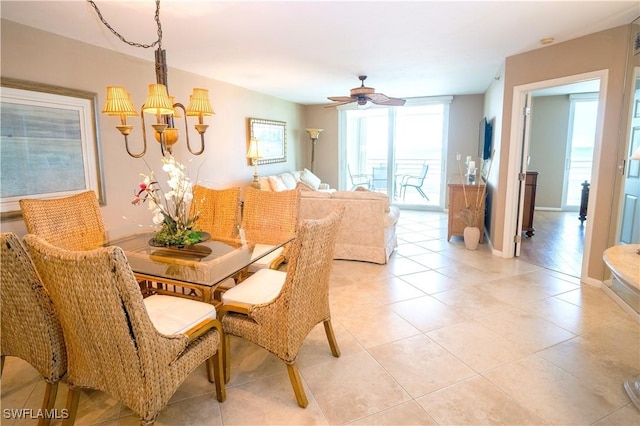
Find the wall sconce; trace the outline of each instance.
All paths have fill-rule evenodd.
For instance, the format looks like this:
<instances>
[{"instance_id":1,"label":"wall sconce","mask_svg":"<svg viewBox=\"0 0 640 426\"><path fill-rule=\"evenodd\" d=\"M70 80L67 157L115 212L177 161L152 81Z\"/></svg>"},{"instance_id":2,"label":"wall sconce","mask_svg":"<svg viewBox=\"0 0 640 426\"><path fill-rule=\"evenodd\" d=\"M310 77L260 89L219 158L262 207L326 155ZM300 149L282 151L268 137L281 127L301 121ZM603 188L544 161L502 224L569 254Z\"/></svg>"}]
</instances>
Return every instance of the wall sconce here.
<instances>
[{"instance_id":1,"label":"wall sconce","mask_svg":"<svg viewBox=\"0 0 640 426\"><path fill-rule=\"evenodd\" d=\"M306 130L311 138L312 144L311 168L311 172L314 172L315 154L315 146L320 134L323 130L324 129L314 129L308 128Z\"/></svg>"},{"instance_id":2,"label":"wall sconce","mask_svg":"<svg viewBox=\"0 0 640 426\"><path fill-rule=\"evenodd\" d=\"M103 24L124 42L132 46L146 48L158 45L155 55L156 84L150 84L147 98L139 114L134 106L130 95L124 86L108 86L106 104L101 112L110 116L119 116L121 124L116 127L124 137L126 150L131 157L139 158L145 155L147 148L147 142L145 120L144 113L156 115L156 121L153 125L155 139L160 143L163 156L172 152L172 145L178 141L178 129L174 127L174 119L182 117L179 112L180 108L184 113L184 120L187 148L194 155L199 155L203 153L205 147L204 134L209 126L203 123L203 117L215 114L209 101L208 90L200 88L194 88L187 109L183 104L175 102L173 97L169 96L167 86L167 76L166 53L161 47L162 35L161 24L159 18L160 0L156 0L156 11L155 18L158 30L158 39L150 45L144 45L127 41L106 22L94 2L90 2L96 11ZM128 138L133 129L133 125L127 124L127 117L139 116L142 120L143 148L140 153L131 153ZM187 117L198 117L198 123L194 125L201 139L201 145L198 151L191 150L188 128Z\"/></svg>"},{"instance_id":3,"label":"wall sconce","mask_svg":"<svg viewBox=\"0 0 640 426\"><path fill-rule=\"evenodd\" d=\"M259 147L259 140L255 138L251 138L248 153L247 151L247 156L251 161L254 168L254 173L253 177L254 177L253 181L251 185L252 186L257 189L260 189L260 184L258 180L258 172L257 167L258 159L262 157Z\"/></svg>"}]
</instances>

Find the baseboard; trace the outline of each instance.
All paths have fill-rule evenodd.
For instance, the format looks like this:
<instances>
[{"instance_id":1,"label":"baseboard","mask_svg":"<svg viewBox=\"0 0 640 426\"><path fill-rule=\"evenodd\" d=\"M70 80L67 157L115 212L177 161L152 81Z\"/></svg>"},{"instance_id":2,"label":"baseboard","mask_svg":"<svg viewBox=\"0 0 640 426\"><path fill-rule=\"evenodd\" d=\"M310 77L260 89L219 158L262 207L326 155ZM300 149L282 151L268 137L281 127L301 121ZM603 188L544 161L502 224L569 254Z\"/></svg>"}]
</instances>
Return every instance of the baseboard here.
<instances>
[{"instance_id":1,"label":"baseboard","mask_svg":"<svg viewBox=\"0 0 640 426\"><path fill-rule=\"evenodd\" d=\"M541 207L535 206L534 209L534 211L547 211L560 212L564 211L560 208L550 207Z\"/></svg>"}]
</instances>

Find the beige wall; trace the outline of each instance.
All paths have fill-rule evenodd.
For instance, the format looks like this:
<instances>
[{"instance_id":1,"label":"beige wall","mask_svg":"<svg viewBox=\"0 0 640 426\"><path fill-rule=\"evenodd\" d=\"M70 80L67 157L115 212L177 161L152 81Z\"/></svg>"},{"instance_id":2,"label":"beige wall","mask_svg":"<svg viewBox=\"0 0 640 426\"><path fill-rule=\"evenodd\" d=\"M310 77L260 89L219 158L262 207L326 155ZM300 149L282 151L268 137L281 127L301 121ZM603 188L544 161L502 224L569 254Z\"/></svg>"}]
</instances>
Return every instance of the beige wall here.
<instances>
[{"instance_id":1,"label":"beige wall","mask_svg":"<svg viewBox=\"0 0 640 426\"><path fill-rule=\"evenodd\" d=\"M212 104L216 115L207 118L206 149L202 156L193 156L187 153L183 139L177 143L174 155L179 161L188 162L191 179L218 189L233 185L245 186L252 181L253 170L245 158L247 147L247 118L253 117L287 122L287 162L261 166L258 173L265 175L300 168L306 164L308 138L304 128L304 108L297 104L171 68L171 52L167 52L169 67L168 80L170 91L180 102L187 103L192 87L203 87L209 89ZM129 90L136 105L144 103L147 85L155 80L153 51L149 51L149 61L145 61L3 20L1 30L1 50L2 76L94 92L98 93L98 108L102 110L107 85L125 85ZM135 188L139 182L139 173L147 171L145 161L161 176L160 150L156 142L150 141L149 153L142 159L133 159L126 154L122 137L114 126L119 123L119 119L99 114L99 137L101 141L107 204L101 209L107 228L113 237L151 224L151 215L145 206L132 206L130 202ZM2 230L23 234L25 230L22 220L2 222ZM141 148L141 131L138 119L129 121L136 126L131 141L133 152ZM192 138L197 136L192 129Z\"/></svg>"},{"instance_id":2,"label":"beige wall","mask_svg":"<svg viewBox=\"0 0 640 426\"><path fill-rule=\"evenodd\" d=\"M560 96L542 96L533 98L531 108L529 151L530 162L526 170L538 172L535 207L558 209L562 208L562 200L564 173L567 143L569 121L570 103L568 94Z\"/></svg>"},{"instance_id":3,"label":"beige wall","mask_svg":"<svg viewBox=\"0 0 640 426\"><path fill-rule=\"evenodd\" d=\"M498 181L498 187L506 187L508 180L518 178L514 176L508 176L508 161L510 155L513 93L515 87L541 81L602 70L609 70L604 109L603 125L601 130L603 139L599 164L594 164L598 178L597 187L597 194L591 193L590 203L594 205L593 213L589 219L599 225L593 227L590 256L587 260L588 265L587 276L597 280L603 280L605 269L601 254L612 243L614 223L617 213L617 201L619 186L617 170L619 141L618 134L622 113L625 70L630 26L626 25L506 58L505 68L505 86L503 102L504 113L501 131L502 149L497 151L500 163ZM512 208L506 205L506 191L496 192L492 221L498 224L505 223L505 210ZM491 239L496 249L503 251L504 226L496 226L493 230Z\"/></svg>"}]
</instances>

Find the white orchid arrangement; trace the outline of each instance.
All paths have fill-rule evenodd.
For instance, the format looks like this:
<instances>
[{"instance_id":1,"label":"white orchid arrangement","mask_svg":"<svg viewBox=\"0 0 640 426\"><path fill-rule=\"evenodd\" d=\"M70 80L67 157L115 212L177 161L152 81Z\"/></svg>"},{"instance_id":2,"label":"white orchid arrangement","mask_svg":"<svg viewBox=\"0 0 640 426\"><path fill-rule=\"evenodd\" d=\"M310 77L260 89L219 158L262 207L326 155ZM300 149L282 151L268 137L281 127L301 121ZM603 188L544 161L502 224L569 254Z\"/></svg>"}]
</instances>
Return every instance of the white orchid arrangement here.
<instances>
[{"instance_id":1,"label":"white orchid arrangement","mask_svg":"<svg viewBox=\"0 0 640 426\"><path fill-rule=\"evenodd\" d=\"M161 228L154 234L154 242L160 245L189 245L202 241L202 232L194 227L197 219L197 214L192 217L189 216L190 203L193 198L193 189L191 181L185 172L185 166L175 160L171 155L162 159L163 165L162 170L168 174L169 178L167 182L170 191L164 192L156 179L153 170L148 174L139 174L143 179L139 186L132 204L138 205L147 201L149 208L153 214L153 223Z\"/></svg>"}]
</instances>

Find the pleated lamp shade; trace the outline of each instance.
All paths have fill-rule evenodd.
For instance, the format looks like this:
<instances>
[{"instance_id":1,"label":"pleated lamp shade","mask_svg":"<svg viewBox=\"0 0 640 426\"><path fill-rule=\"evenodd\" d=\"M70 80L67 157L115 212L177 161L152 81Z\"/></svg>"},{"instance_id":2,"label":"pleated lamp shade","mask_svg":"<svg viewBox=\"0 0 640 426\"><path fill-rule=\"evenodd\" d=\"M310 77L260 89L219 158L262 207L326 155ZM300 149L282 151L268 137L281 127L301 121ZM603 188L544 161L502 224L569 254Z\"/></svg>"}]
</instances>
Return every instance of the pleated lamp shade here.
<instances>
[{"instance_id":1,"label":"pleated lamp shade","mask_svg":"<svg viewBox=\"0 0 640 426\"><path fill-rule=\"evenodd\" d=\"M162 84L149 84L149 91L147 99L143 107L143 111L147 113L167 115L173 115L174 113L173 105L169 98L166 86Z\"/></svg>"},{"instance_id":2,"label":"pleated lamp shade","mask_svg":"<svg viewBox=\"0 0 640 426\"><path fill-rule=\"evenodd\" d=\"M189 105L186 111L186 116L209 116L215 113L214 112L210 103L208 94L208 90L200 88L194 88L191 96Z\"/></svg>"},{"instance_id":3,"label":"pleated lamp shade","mask_svg":"<svg viewBox=\"0 0 640 426\"><path fill-rule=\"evenodd\" d=\"M137 116L138 114L134 107L129 94L127 92L125 87L121 86L107 86L107 97L105 105L102 112L112 116Z\"/></svg>"}]
</instances>

